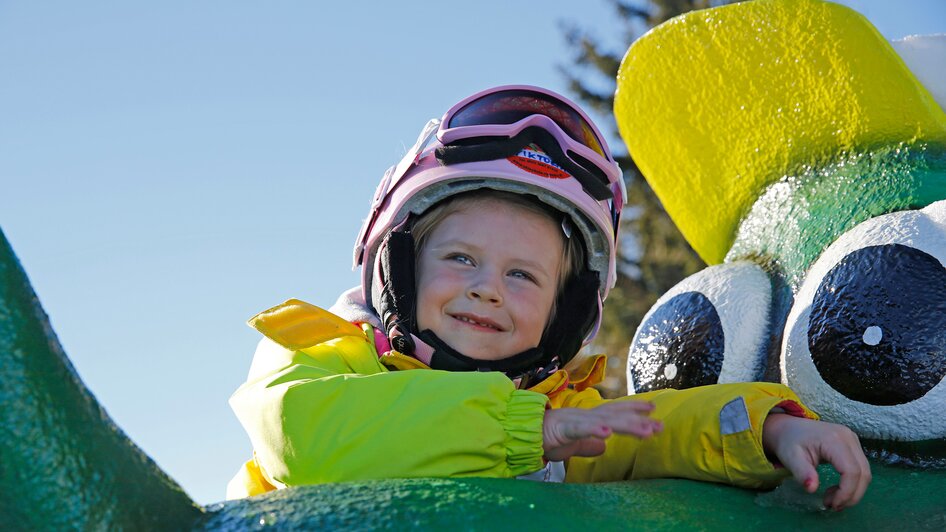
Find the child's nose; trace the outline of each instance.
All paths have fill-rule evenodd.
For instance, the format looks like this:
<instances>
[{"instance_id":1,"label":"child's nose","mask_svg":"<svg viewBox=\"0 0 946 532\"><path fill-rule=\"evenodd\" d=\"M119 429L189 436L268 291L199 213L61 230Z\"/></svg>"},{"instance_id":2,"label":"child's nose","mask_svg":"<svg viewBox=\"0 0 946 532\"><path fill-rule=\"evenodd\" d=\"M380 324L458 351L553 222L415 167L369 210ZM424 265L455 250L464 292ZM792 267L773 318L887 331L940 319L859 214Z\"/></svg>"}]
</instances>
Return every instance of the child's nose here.
<instances>
[{"instance_id":1,"label":"child's nose","mask_svg":"<svg viewBox=\"0 0 946 532\"><path fill-rule=\"evenodd\" d=\"M500 287L498 282L493 275L484 272L484 274L477 276L473 281L468 289L467 295L471 298L485 301L496 305L501 304L503 300Z\"/></svg>"}]
</instances>

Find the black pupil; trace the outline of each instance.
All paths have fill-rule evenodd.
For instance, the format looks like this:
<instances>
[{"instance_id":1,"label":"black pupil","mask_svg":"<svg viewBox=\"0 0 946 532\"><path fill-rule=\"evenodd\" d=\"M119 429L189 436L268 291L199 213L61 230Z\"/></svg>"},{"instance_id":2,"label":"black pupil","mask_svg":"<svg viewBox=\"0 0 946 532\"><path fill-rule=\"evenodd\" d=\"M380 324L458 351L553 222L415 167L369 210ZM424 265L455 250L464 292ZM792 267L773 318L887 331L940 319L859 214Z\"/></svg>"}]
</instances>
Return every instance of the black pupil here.
<instances>
[{"instance_id":1,"label":"black pupil","mask_svg":"<svg viewBox=\"0 0 946 532\"><path fill-rule=\"evenodd\" d=\"M808 327L808 339L811 356L824 381L850 399L875 405L903 404L922 397L946 376L946 268L934 257L920 250L899 244L864 247L847 255L823 279L814 297Z\"/></svg>"},{"instance_id":2,"label":"black pupil","mask_svg":"<svg viewBox=\"0 0 946 532\"><path fill-rule=\"evenodd\" d=\"M716 309L706 296L698 292L686 292L672 298L657 309L639 329L638 340L632 347L629 357L629 368L637 393L669 388L681 389L717 383L724 356L724 337L722 325Z\"/></svg>"}]
</instances>

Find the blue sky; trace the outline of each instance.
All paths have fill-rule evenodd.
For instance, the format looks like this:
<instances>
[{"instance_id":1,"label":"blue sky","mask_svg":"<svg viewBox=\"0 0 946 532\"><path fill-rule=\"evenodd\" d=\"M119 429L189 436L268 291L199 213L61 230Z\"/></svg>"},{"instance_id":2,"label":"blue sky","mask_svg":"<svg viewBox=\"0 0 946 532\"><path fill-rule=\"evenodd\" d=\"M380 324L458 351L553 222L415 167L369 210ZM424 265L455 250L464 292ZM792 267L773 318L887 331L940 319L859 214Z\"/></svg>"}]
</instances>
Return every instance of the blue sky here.
<instances>
[{"instance_id":1,"label":"blue sky","mask_svg":"<svg viewBox=\"0 0 946 532\"><path fill-rule=\"evenodd\" d=\"M359 282L351 267L351 248L374 188L386 167L399 159L426 121L469 93L497 84L530 83L565 92L565 81L558 69L570 59L559 24L566 21L594 31L607 45L620 43L611 10L604 1L521 3L487 0L477 2L215 2L0 2L0 226L15 249L78 372L118 424L201 504L223 500L225 484L252 449L225 401L245 377L258 335L243 322L257 312L293 296L327 307L342 290ZM936 0L895 2L852 0L844 2L865 14L887 38L946 31L946 2Z\"/></svg>"}]
</instances>

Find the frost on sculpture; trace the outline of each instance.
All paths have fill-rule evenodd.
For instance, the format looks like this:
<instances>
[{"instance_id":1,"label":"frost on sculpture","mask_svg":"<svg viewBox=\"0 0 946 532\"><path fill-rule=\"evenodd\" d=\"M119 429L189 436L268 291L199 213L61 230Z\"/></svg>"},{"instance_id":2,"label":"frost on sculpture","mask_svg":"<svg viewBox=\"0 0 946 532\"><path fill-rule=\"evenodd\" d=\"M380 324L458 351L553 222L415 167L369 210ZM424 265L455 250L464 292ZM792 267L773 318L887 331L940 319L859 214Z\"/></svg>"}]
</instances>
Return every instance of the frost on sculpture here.
<instances>
[{"instance_id":1,"label":"frost on sculpture","mask_svg":"<svg viewBox=\"0 0 946 532\"><path fill-rule=\"evenodd\" d=\"M753 380L782 380L825 419L851 426L878 457L923 466L946 467L946 331L946 114L946 36L914 37L888 44L862 16L842 6L814 1L746 3L689 15L654 30L632 46L621 66L615 109L620 130L637 164L691 245L711 266L681 282L658 300L642 321L628 354L629 391Z\"/></svg>"}]
</instances>

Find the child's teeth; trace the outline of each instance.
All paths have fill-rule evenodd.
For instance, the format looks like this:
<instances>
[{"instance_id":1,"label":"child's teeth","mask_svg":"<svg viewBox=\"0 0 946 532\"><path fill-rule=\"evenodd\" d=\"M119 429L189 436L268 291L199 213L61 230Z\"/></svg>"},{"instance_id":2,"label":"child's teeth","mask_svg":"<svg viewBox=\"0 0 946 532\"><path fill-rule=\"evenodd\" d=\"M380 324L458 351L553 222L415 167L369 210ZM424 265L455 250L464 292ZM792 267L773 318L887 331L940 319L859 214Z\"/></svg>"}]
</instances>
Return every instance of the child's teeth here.
<instances>
[{"instance_id":1,"label":"child's teeth","mask_svg":"<svg viewBox=\"0 0 946 532\"><path fill-rule=\"evenodd\" d=\"M459 318L462 322L463 321L481 326L486 327L491 327L490 325L476 321L464 316Z\"/></svg>"}]
</instances>

